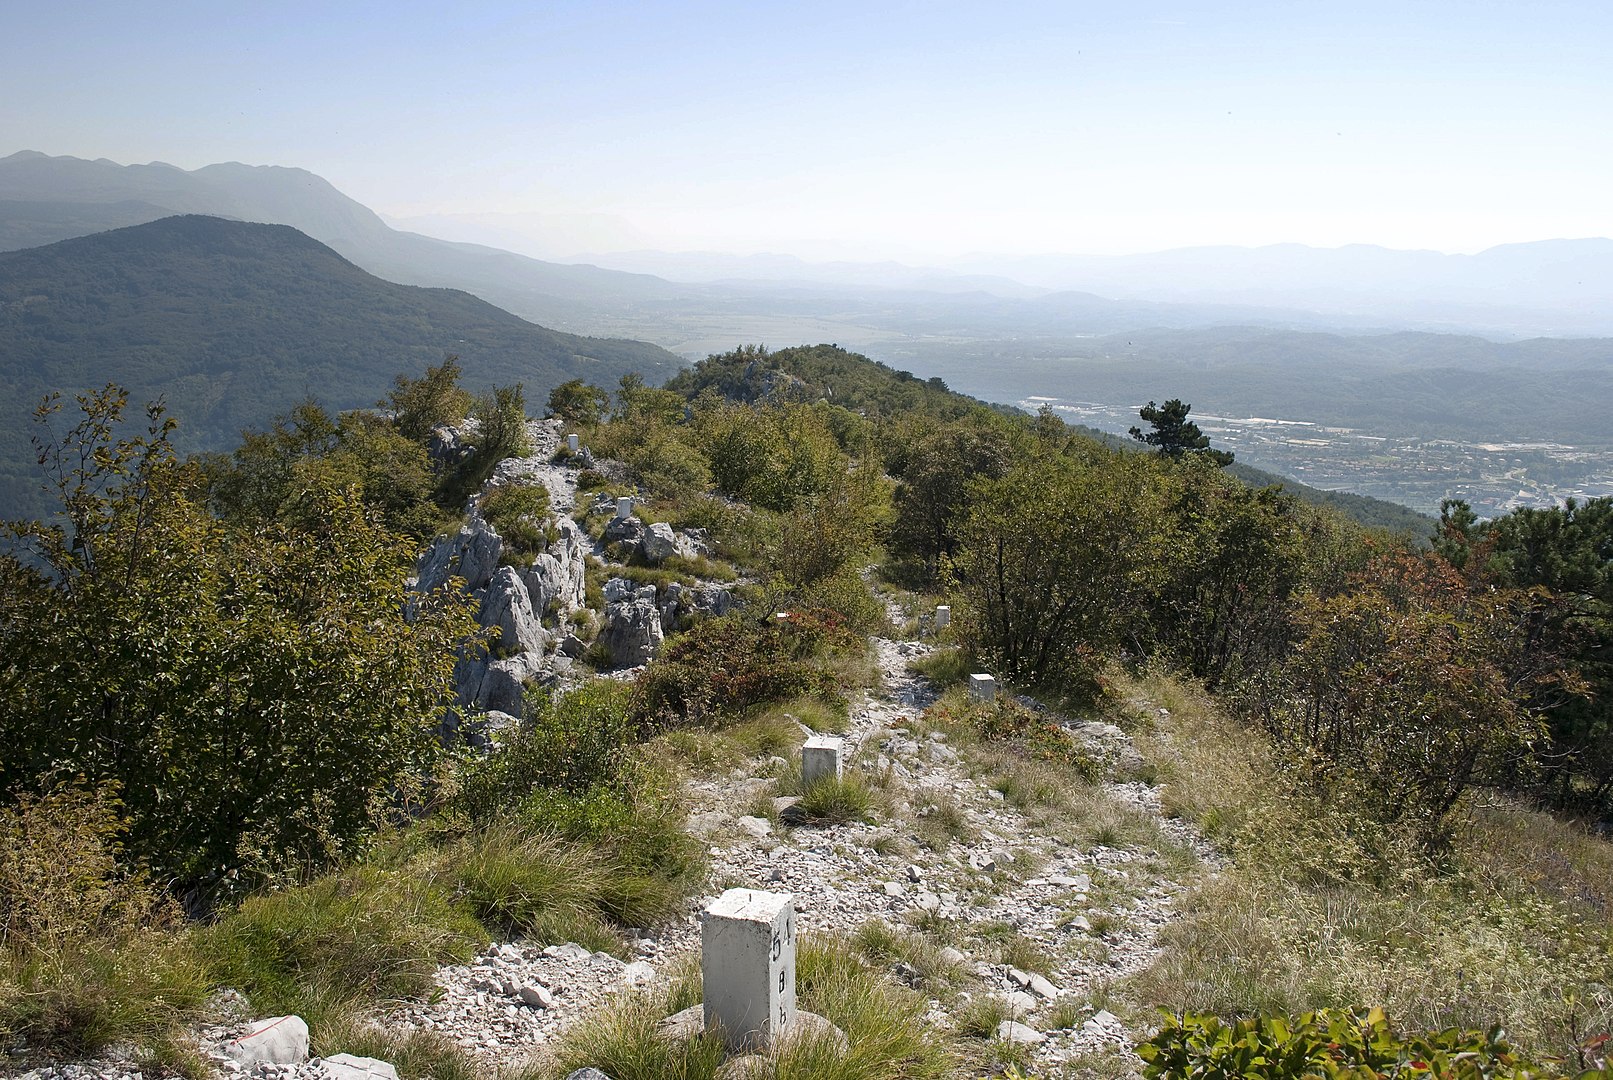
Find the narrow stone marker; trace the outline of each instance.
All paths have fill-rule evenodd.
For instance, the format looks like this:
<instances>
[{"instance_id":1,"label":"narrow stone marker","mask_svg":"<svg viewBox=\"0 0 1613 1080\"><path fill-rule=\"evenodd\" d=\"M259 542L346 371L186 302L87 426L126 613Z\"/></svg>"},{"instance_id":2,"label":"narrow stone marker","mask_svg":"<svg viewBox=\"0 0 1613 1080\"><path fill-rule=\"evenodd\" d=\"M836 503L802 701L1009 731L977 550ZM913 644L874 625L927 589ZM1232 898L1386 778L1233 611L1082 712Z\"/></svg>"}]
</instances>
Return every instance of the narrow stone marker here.
<instances>
[{"instance_id":1,"label":"narrow stone marker","mask_svg":"<svg viewBox=\"0 0 1613 1080\"><path fill-rule=\"evenodd\" d=\"M950 606L946 605L940 605L935 610L933 626L937 632L946 628L950 625L951 611Z\"/></svg>"},{"instance_id":2,"label":"narrow stone marker","mask_svg":"<svg viewBox=\"0 0 1613 1080\"><path fill-rule=\"evenodd\" d=\"M580 442L579 435L574 433L567 433L566 438L567 448L569 452L574 454L578 452L580 447Z\"/></svg>"},{"instance_id":3,"label":"narrow stone marker","mask_svg":"<svg viewBox=\"0 0 1613 1080\"><path fill-rule=\"evenodd\" d=\"M730 1050L758 1051L791 1027L796 1017L794 908L793 895L750 889L729 889L706 909L702 930L702 969L705 1027L719 1031Z\"/></svg>"},{"instance_id":4,"label":"narrow stone marker","mask_svg":"<svg viewBox=\"0 0 1613 1080\"><path fill-rule=\"evenodd\" d=\"M625 519L631 516L634 500L630 497L618 497L616 501L616 519Z\"/></svg>"},{"instance_id":5,"label":"narrow stone marker","mask_svg":"<svg viewBox=\"0 0 1613 1080\"><path fill-rule=\"evenodd\" d=\"M969 676L969 700L988 703L994 701L996 692L996 683L994 678L991 674L976 673Z\"/></svg>"},{"instance_id":6,"label":"narrow stone marker","mask_svg":"<svg viewBox=\"0 0 1613 1080\"><path fill-rule=\"evenodd\" d=\"M841 737L825 736L812 736L805 741L802 750L802 780L804 788L809 788L822 777L831 777L838 781L842 776L842 757L844 741Z\"/></svg>"}]
</instances>

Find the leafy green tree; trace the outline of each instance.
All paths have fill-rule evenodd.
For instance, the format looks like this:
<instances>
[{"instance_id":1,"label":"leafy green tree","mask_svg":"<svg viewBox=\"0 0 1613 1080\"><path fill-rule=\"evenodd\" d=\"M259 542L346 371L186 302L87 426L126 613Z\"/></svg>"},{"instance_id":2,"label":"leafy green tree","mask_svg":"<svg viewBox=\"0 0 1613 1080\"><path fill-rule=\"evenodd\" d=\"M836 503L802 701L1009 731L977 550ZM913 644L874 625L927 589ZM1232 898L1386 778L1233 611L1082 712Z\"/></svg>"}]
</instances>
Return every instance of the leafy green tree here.
<instances>
[{"instance_id":1,"label":"leafy green tree","mask_svg":"<svg viewBox=\"0 0 1613 1080\"><path fill-rule=\"evenodd\" d=\"M617 394L617 408L612 419L627 424L658 423L664 425L674 425L683 421L688 404L683 396L673 391L647 386L641 374L631 372L621 377Z\"/></svg>"},{"instance_id":2,"label":"leafy green tree","mask_svg":"<svg viewBox=\"0 0 1613 1080\"><path fill-rule=\"evenodd\" d=\"M0 533L10 546L0 560L0 695L5 704L7 746L0 763L0 794L12 800L70 777L118 785L128 823L128 851L181 893L200 898L237 883L325 864L361 846L393 793L430 773L437 745L433 733L440 708L452 698L455 649L475 639L465 599L446 592L405 608L405 580L414 550L374 523L355 494L321 490L298 519L239 526L209 515L168 441L173 423L153 407L145 436L118 437L127 395L110 387L79 398L82 420L59 438L40 437L37 444L61 505L61 520L5 523ZM49 398L38 414L48 422L60 403Z\"/></svg>"},{"instance_id":3,"label":"leafy green tree","mask_svg":"<svg viewBox=\"0 0 1613 1080\"><path fill-rule=\"evenodd\" d=\"M517 383L512 386L495 388L477 400L469 415L478 425L472 452L441 478L436 501L446 510L457 512L482 488L500 462L511 456L524 456L532 450L526 428L525 398L522 384Z\"/></svg>"},{"instance_id":4,"label":"leafy green tree","mask_svg":"<svg viewBox=\"0 0 1613 1080\"><path fill-rule=\"evenodd\" d=\"M696 434L711 466L712 479L722 491L771 510L788 513L800 502L826 493L842 481L851 463L837 441L826 413L804 404L752 406L724 402L701 412L696 419Z\"/></svg>"},{"instance_id":5,"label":"leafy green tree","mask_svg":"<svg viewBox=\"0 0 1613 1080\"><path fill-rule=\"evenodd\" d=\"M1196 424L1187 418L1192 406L1177 399L1170 399L1162 407L1151 401L1140 410L1140 417L1151 425L1152 430L1146 433L1134 425L1129 432L1132 438L1156 448L1160 455L1176 459L1189 455L1203 458L1223 467L1232 463L1234 456L1233 452L1211 449L1208 436L1204 436Z\"/></svg>"},{"instance_id":6,"label":"leafy green tree","mask_svg":"<svg viewBox=\"0 0 1613 1080\"><path fill-rule=\"evenodd\" d=\"M1489 522L1479 522L1464 502L1442 504L1441 530L1435 549L1468 577L1475 589L1499 586L1532 590L1537 600L1536 617L1527 628L1529 647L1563 657L1588 684L1590 695L1558 695L1540 700L1551 726L1551 746L1540 758L1551 799L1560 805L1606 809L1613 800L1613 499L1570 500L1561 508L1524 508Z\"/></svg>"},{"instance_id":7,"label":"leafy green tree","mask_svg":"<svg viewBox=\"0 0 1613 1080\"><path fill-rule=\"evenodd\" d=\"M602 422L610 409L610 395L607 390L590 384L581 379L573 379L556 386L550 393L546 404L551 415L561 418L569 424L591 427Z\"/></svg>"},{"instance_id":8,"label":"leafy green tree","mask_svg":"<svg viewBox=\"0 0 1613 1080\"><path fill-rule=\"evenodd\" d=\"M310 398L260 431L247 431L232 456L208 458L204 469L210 504L224 516L241 524L278 519L297 520L312 512L324 490L352 489L379 515L388 528L424 542L445 523L432 498L437 480L425 447L403 435L393 422L373 412L353 411L334 417Z\"/></svg>"},{"instance_id":9,"label":"leafy green tree","mask_svg":"<svg viewBox=\"0 0 1613 1080\"><path fill-rule=\"evenodd\" d=\"M1152 619L1157 643L1185 663L1187 669L1214 688L1281 656L1290 642L1291 596L1310 581L1312 559L1333 548L1326 523L1276 488L1253 489L1208 464L1172 471L1173 497L1169 512L1178 538L1171 548L1168 573L1152 603Z\"/></svg>"},{"instance_id":10,"label":"leafy green tree","mask_svg":"<svg viewBox=\"0 0 1613 1080\"><path fill-rule=\"evenodd\" d=\"M1041 451L1014 464L1000 478L978 480L970 487L969 510L961 526L955 568L965 606L963 628L978 654L1006 680L1059 685L1080 696L1097 693L1100 658L1133 639L1141 613L1164 577L1166 554L1172 542L1166 510L1167 492L1157 465L1147 458L1091 446L1084 457Z\"/></svg>"},{"instance_id":11,"label":"leafy green tree","mask_svg":"<svg viewBox=\"0 0 1613 1080\"><path fill-rule=\"evenodd\" d=\"M390 409L397 429L404 437L424 446L435 429L463 421L475 401L475 397L458 385L461 372L457 356L450 355L439 365L427 368L422 378L412 379L400 373L396 378L394 389L380 406Z\"/></svg>"},{"instance_id":12,"label":"leafy green tree","mask_svg":"<svg viewBox=\"0 0 1613 1080\"><path fill-rule=\"evenodd\" d=\"M942 558L951 558L958 548L957 527L967 506L966 495L972 480L999 477L1010 461L1010 438L1000 428L959 420L919 438L905 450L906 465L895 493L896 513L891 534L892 551L924 561L932 580Z\"/></svg>"}]
</instances>

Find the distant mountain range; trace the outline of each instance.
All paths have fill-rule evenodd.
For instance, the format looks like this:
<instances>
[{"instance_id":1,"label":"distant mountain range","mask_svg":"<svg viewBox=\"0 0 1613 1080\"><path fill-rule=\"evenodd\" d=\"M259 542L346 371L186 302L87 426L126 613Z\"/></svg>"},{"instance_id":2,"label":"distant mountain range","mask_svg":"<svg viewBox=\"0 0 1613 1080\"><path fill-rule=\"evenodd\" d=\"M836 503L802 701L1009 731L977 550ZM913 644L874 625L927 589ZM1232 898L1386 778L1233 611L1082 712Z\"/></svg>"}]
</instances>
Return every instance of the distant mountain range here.
<instances>
[{"instance_id":1,"label":"distant mountain range","mask_svg":"<svg viewBox=\"0 0 1613 1080\"><path fill-rule=\"evenodd\" d=\"M1067 334L1230 325L1351 332L1406 330L1476 333L1499 338L1613 335L1613 239L1558 240L1500 246L1471 256L1355 245L1331 250L1294 245L1194 248L1131 256L971 256L937 267L851 262L813 263L788 255L627 251L551 260L399 230L319 177L302 169L225 163L189 171L160 163L129 165L22 151L0 159L0 251L26 247L184 212L293 225L380 278L410 284L464 289L522 316L564 330L646 337L691 357L737 343L736 335L773 325L834 321L908 334L936 324L980 336L1013 324L1018 332ZM496 227L497 215L413 219L457 235L521 241L513 226Z\"/></svg>"},{"instance_id":2,"label":"distant mountain range","mask_svg":"<svg viewBox=\"0 0 1613 1080\"><path fill-rule=\"evenodd\" d=\"M130 388L135 403L162 397L182 424L179 444L189 450L231 447L245 426L258 426L308 394L337 409L373 405L401 371L419 373L448 354L459 355L467 388L477 391L521 381L538 408L553 385L578 376L609 387L630 370L659 382L682 365L677 356L642 342L578 337L532 324L464 292L406 286L380 280L294 228L195 216L178 216L0 255L0 505L31 510L38 479L28 452L29 410L50 389L70 393L116 380Z\"/></svg>"},{"instance_id":3,"label":"distant mountain range","mask_svg":"<svg viewBox=\"0 0 1613 1080\"><path fill-rule=\"evenodd\" d=\"M564 329L587 324L590 311L614 312L647 302L675 300L681 287L653 277L580 266L563 266L476 245L453 243L389 228L373 211L342 194L323 179L303 169L223 163L191 171L160 163L129 165L22 151L0 159L0 251L18 249L179 214L203 214L247 221L291 225L373 274L403 284L464 289L527 318Z\"/></svg>"},{"instance_id":4,"label":"distant mountain range","mask_svg":"<svg viewBox=\"0 0 1613 1080\"><path fill-rule=\"evenodd\" d=\"M1505 336L1588 336L1613 334L1613 238L1547 240L1497 246L1472 255L1396 250L1364 244L1326 250L1292 243L1255 248L1203 247L1128 256L1088 257L1053 255L1026 257L976 256L958 261L957 266L972 274L1004 276L1047 288L1093 292L1115 299L1206 305L1221 304L1295 310L1348 319L1368 318L1383 326L1462 331Z\"/></svg>"}]
</instances>

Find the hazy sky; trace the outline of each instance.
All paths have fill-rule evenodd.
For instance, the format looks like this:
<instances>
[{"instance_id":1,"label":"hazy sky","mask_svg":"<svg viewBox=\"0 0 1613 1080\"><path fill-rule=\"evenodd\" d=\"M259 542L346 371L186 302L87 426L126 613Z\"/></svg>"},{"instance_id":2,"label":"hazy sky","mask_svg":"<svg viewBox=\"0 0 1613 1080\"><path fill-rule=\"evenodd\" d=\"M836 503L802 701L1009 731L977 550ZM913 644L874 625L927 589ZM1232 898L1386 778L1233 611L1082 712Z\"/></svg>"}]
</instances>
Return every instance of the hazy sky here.
<instances>
[{"instance_id":1,"label":"hazy sky","mask_svg":"<svg viewBox=\"0 0 1613 1080\"><path fill-rule=\"evenodd\" d=\"M20 149L192 167L223 160L304 166L381 213L604 215L599 244L830 256L932 258L974 251L1116 253L1207 243L1368 243L1466 252L1507 241L1613 234L1613 11L1607 0L1431 3L1084 3L576 3L110 2L0 0L0 155Z\"/></svg>"}]
</instances>

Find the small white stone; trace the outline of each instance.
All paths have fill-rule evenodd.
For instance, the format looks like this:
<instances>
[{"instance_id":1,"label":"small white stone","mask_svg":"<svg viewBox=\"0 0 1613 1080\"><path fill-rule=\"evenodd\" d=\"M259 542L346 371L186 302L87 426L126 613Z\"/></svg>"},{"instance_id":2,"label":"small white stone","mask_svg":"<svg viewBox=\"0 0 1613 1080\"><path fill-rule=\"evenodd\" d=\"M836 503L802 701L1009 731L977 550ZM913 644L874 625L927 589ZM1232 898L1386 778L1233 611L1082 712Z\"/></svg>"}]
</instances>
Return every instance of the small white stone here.
<instances>
[{"instance_id":1,"label":"small white stone","mask_svg":"<svg viewBox=\"0 0 1613 1080\"><path fill-rule=\"evenodd\" d=\"M771 823L765 818L746 815L739 818L737 824L742 830L755 839L761 839L770 835L772 831Z\"/></svg>"},{"instance_id":2,"label":"small white stone","mask_svg":"<svg viewBox=\"0 0 1613 1080\"><path fill-rule=\"evenodd\" d=\"M517 994L521 1001L532 1007L547 1009L553 1006L553 997L546 987L534 984L522 987Z\"/></svg>"},{"instance_id":3,"label":"small white stone","mask_svg":"<svg viewBox=\"0 0 1613 1080\"><path fill-rule=\"evenodd\" d=\"M996 1038L1007 1043L1026 1045L1036 1045L1046 1041L1046 1037L1029 1026L1014 1021L1006 1020L999 1024L996 1030Z\"/></svg>"}]
</instances>

